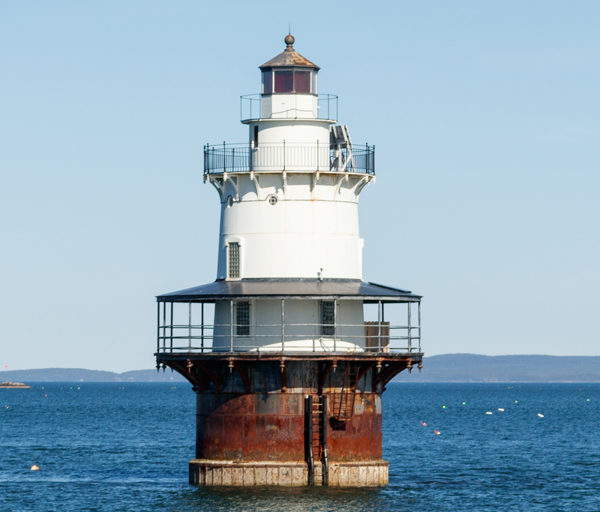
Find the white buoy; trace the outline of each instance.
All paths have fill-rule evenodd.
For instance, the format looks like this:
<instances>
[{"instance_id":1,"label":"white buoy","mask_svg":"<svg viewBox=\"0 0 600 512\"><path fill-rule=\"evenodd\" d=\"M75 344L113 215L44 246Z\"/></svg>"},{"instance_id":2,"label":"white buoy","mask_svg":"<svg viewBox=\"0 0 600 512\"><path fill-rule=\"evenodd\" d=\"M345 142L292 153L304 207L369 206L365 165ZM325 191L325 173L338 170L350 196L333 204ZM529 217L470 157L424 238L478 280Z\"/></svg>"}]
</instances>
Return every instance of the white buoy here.
<instances>
[{"instance_id":1,"label":"white buoy","mask_svg":"<svg viewBox=\"0 0 600 512\"><path fill-rule=\"evenodd\" d=\"M505 409L503 408L498 408L498 411L503 412L504 412Z\"/></svg>"},{"instance_id":2,"label":"white buoy","mask_svg":"<svg viewBox=\"0 0 600 512\"><path fill-rule=\"evenodd\" d=\"M544 418L544 415L540 413L537 413L537 416L541 418Z\"/></svg>"},{"instance_id":3,"label":"white buoy","mask_svg":"<svg viewBox=\"0 0 600 512\"><path fill-rule=\"evenodd\" d=\"M486 411L486 413L484 414L488 415L492 415L493 414L492 411Z\"/></svg>"}]
</instances>

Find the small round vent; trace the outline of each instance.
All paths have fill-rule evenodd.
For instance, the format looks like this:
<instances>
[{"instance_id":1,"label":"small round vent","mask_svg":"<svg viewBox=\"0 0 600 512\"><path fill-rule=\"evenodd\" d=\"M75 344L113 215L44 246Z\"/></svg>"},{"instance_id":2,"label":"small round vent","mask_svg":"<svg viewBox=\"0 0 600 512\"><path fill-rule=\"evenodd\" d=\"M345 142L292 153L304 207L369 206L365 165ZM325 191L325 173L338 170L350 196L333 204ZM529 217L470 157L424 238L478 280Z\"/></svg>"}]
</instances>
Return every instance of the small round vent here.
<instances>
[{"instance_id":1,"label":"small round vent","mask_svg":"<svg viewBox=\"0 0 600 512\"><path fill-rule=\"evenodd\" d=\"M267 200L270 205L276 205L278 201L278 199L276 195L272 194L267 197Z\"/></svg>"}]
</instances>

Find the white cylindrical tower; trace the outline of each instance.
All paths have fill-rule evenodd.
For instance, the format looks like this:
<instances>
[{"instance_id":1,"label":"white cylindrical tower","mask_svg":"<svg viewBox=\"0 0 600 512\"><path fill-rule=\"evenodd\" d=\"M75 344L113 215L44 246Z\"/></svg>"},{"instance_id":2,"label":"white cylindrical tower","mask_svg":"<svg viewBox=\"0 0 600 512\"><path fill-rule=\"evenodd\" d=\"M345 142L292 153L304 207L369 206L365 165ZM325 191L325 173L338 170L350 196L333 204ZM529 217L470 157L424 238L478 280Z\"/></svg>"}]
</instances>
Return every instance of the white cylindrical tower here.
<instances>
[{"instance_id":1,"label":"white cylindrical tower","mask_svg":"<svg viewBox=\"0 0 600 512\"><path fill-rule=\"evenodd\" d=\"M341 127L336 132L343 136L336 141L332 137L337 98L328 94L320 102L317 90L317 66L293 50L293 37L289 34L285 40L287 47L283 52L261 66L262 90L258 117L242 120L249 128L249 144L245 147L220 146L209 148L206 177L217 188L221 201L221 217L217 279L275 278L315 278L362 279L362 258L363 240L359 237L358 220L358 200L361 189L375 177L366 166L358 167L368 160L370 148L352 148L350 141L343 138L347 131Z\"/></svg>"},{"instance_id":2,"label":"white cylindrical tower","mask_svg":"<svg viewBox=\"0 0 600 512\"><path fill-rule=\"evenodd\" d=\"M284 51L261 66L262 90L259 98L248 96L242 97L242 123L249 126L249 142L245 145L206 146L205 177L219 191L221 214L217 279L229 281L255 279L361 280L363 241L359 236L358 203L360 192L374 178L372 146L352 146L347 128L336 124L337 96L319 94L316 86L319 67L294 51L294 37L288 34ZM336 305L335 317L349 320L346 334L354 340L341 348L358 349L364 345L362 303L351 301ZM302 331L300 324L320 324L329 313L324 313L321 300L295 302L287 314L299 324L295 330ZM277 305L263 300L249 305L243 316L252 324L272 324L280 315ZM228 302L216 303L215 332L217 346L220 333L224 341L229 335L228 326L233 315ZM289 349L302 350L307 342L313 350L315 337L322 341L322 332L298 333L297 339L288 342ZM251 336L250 345L269 347L268 329L257 328ZM244 340L238 339L235 346L243 350ZM245 119L244 108L249 106L250 115Z\"/></svg>"}]
</instances>

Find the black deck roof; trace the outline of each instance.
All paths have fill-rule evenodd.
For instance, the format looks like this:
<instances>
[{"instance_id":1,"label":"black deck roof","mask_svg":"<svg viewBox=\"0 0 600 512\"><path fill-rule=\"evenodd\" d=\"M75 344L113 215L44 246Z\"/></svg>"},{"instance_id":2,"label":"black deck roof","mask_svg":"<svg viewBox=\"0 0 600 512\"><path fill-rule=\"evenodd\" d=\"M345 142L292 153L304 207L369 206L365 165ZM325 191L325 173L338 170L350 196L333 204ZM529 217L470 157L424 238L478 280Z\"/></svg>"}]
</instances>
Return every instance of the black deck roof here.
<instances>
[{"instance_id":1,"label":"black deck roof","mask_svg":"<svg viewBox=\"0 0 600 512\"><path fill-rule=\"evenodd\" d=\"M206 284L157 296L157 302L211 302L217 300L227 300L239 298L269 298L274 299L307 298L337 298L361 300L368 302L414 302L419 301L421 297L409 291L360 280L334 279L244 279L236 281L219 280Z\"/></svg>"}]
</instances>

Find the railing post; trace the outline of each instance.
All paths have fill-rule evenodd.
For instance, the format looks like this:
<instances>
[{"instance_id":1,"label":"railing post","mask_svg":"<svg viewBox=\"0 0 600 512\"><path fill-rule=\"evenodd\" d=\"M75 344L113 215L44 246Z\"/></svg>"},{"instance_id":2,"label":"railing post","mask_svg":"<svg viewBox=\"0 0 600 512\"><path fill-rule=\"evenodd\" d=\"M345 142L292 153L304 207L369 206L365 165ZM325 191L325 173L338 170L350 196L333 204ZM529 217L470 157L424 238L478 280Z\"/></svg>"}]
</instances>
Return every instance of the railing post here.
<instances>
[{"instance_id":1,"label":"railing post","mask_svg":"<svg viewBox=\"0 0 600 512\"><path fill-rule=\"evenodd\" d=\"M234 304L233 300L230 300L230 352L233 352L233 338L234 322L233 324L234 316Z\"/></svg>"},{"instance_id":2,"label":"railing post","mask_svg":"<svg viewBox=\"0 0 600 512\"><path fill-rule=\"evenodd\" d=\"M248 153L249 161L249 170L252 171L253 171L253 154L254 144L254 140L251 140L249 146L249 155Z\"/></svg>"},{"instance_id":3,"label":"railing post","mask_svg":"<svg viewBox=\"0 0 600 512\"><path fill-rule=\"evenodd\" d=\"M421 352L421 335L422 337L421 330L421 304L419 300L418 305L418 331L419 335L418 344L419 352Z\"/></svg>"},{"instance_id":4,"label":"railing post","mask_svg":"<svg viewBox=\"0 0 600 512\"><path fill-rule=\"evenodd\" d=\"M166 351L166 303L163 303L163 351Z\"/></svg>"},{"instance_id":5,"label":"railing post","mask_svg":"<svg viewBox=\"0 0 600 512\"><path fill-rule=\"evenodd\" d=\"M188 351L191 352L192 346L192 304L191 300L188 304Z\"/></svg>"},{"instance_id":6,"label":"railing post","mask_svg":"<svg viewBox=\"0 0 600 512\"><path fill-rule=\"evenodd\" d=\"M319 164L320 156L319 145L319 141L317 138L317 164L316 169L318 173L319 171Z\"/></svg>"},{"instance_id":7,"label":"railing post","mask_svg":"<svg viewBox=\"0 0 600 512\"><path fill-rule=\"evenodd\" d=\"M412 330L411 323L411 306L412 306L411 302L407 302L408 308L408 313L407 317L408 325L408 353L412 352L412 348L411 331Z\"/></svg>"},{"instance_id":8,"label":"railing post","mask_svg":"<svg viewBox=\"0 0 600 512\"><path fill-rule=\"evenodd\" d=\"M284 139L283 141L283 171L287 170L286 169L286 144Z\"/></svg>"},{"instance_id":9,"label":"railing post","mask_svg":"<svg viewBox=\"0 0 600 512\"><path fill-rule=\"evenodd\" d=\"M373 145L371 146L372 150L372 174L376 173L375 172L375 145Z\"/></svg>"},{"instance_id":10,"label":"railing post","mask_svg":"<svg viewBox=\"0 0 600 512\"><path fill-rule=\"evenodd\" d=\"M233 147L232 150L232 172L235 172L235 147Z\"/></svg>"},{"instance_id":11,"label":"railing post","mask_svg":"<svg viewBox=\"0 0 600 512\"><path fill-rule=\"evenodd\" d=\"M223 171L225 174L226 170L226 144L224 140L223 142Z\"/></svg>"},{"instance_id":12,"label":"railing post","mask_svg":"<svg viewBox=\"0 0 600 512\"><path fill-rule=\"evenodd\" d=\"M281 299L281 342L282 352L284 352L285 347L284 342L285 344L285 309L284 305L285 303L285 299Z\"/></svg>"},{"instance_id":13,"label":"railing post","mask_svg":"<svg viewBox=\"0 0 600 512\"><path fill-rule=\"evenodd\" d=\"M382 303L380 299L378 302L378 352L381 352L381 334L382 314Z\"/></svg>"},{"instance_id":14,"label":"railing post","mask_svg":"<svg viewBox=\"0 0 600 512\"><path fill-rule=\"evenodd\" d=\"M174 308L173 303L172 301L170 304L170 352L173 352L173 306Z\"/></svg>"},{"instance_id":15,"label":"railing post","mask_svg":"<svg viewBox=\"0 0 600 512\"><path fill-rule=\"evenodd\" d=\"M157 301L157 340L156 338L157 346L157 355L160 351L160 302Z\"/></svg>"},{"instance_id":16,"label":"railing post","mask_svg":"<svg viewBox=\"0 0 600 512\"><path fill-rule=\"evenodd\" d=\"M204 302L202 302L201 305L201 351L203 354L204 350Z\"/></svg>"}]
</instances>

